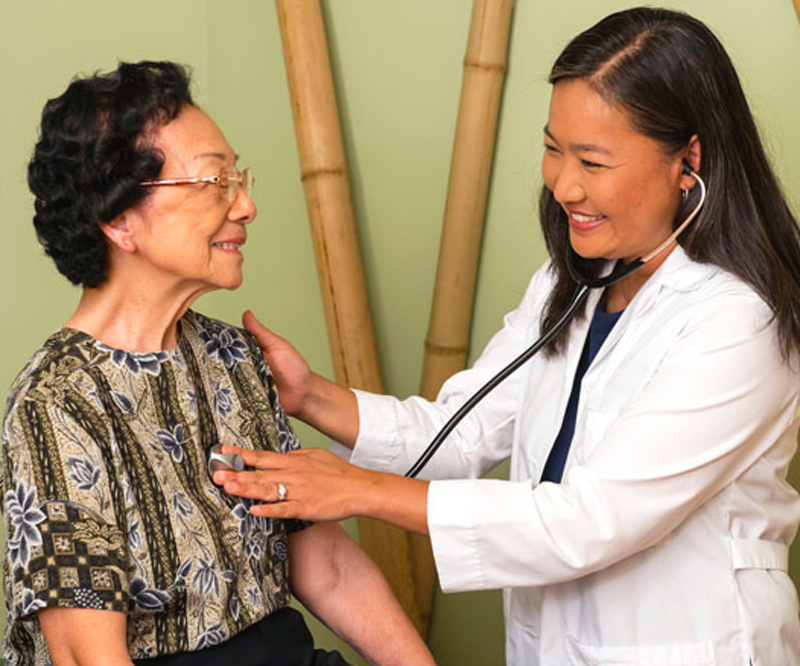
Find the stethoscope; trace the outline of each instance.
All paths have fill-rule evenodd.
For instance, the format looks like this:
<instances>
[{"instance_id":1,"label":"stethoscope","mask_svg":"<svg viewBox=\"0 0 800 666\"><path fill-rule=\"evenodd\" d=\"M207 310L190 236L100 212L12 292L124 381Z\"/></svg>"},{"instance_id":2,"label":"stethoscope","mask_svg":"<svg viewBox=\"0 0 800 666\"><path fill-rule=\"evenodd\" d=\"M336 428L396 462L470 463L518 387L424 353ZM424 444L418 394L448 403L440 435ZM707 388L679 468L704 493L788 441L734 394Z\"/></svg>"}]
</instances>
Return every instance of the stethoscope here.
<instances>
[{"instance_id":1,"label":"stethoscope","mask_svg":"<svg viewBox=\"0 0 800 666\"><path fill-rule=\"evenodd\" d=\"M693 177L699 185L701 192L700 200L688 216L672 233L669 237L651 252L628 263L619 262L608 275L596 278L586 278L579 273L575 264L575 254L568 242L566 262L571 277L577 286L571 301L560 318L531 345L473 394L452 416L439 431L422 454L405 474L406 477L415 478L427 464L448 436L472 409L495 388L547 345L571 319L582 304L591 289L603 289L621 280L640 268L667 248L682 233L698 214L706 199L706 184L684 159L682 166L683 173ZM223 454L218 451L221 445L217 444L210 449L208 455L208 471L210 476L217 471L241 471L245 468L241 457L235 454Z\"/></svg>"},{"instance_id":2,"label":"stethoscope","mask_svg":"<svg viewBox=\"0 0 800 666\"><path fill-rule=\"evenodd\" d=\"M480 388L458 409L439 431L422 454L405 474L406 477L415 478L427 464L448 436L470 411L495 388L547 345L570 320L583 303L590 290L605 288L621 280L640 268L674 242L698 214L706 199L706 187L704 182L684 159L682 165L683 173L693 177L701 188L701 196L698 203L687 217L672 233L667 239L651 252L628 263L618 262L614 269L608 275L596 278L586 278L579 273L575 264L575 252L567 242L566 264L571 277L578 287L562 316L529 347L513 360Z\"/></svg>"}]
</instances>

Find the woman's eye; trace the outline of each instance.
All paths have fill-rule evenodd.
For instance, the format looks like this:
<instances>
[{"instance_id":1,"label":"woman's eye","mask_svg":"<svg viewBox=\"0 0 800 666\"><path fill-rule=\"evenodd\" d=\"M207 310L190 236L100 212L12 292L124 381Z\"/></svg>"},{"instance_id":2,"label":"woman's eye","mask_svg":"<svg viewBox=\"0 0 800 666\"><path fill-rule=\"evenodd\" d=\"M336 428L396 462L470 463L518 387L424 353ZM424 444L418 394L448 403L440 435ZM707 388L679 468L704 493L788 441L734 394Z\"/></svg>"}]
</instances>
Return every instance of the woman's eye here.
<instances>
[{"instance_id":1,"label":"woman's eye","mask_svg":"<svg viewBox=\"0 0 800 666\"><path fill-rule=\"evenodd\" d=\"M605 166L598 163L587 160L581 160L582 165L587 168L592 169L603 168L601 167Z\"/></svg>"},{"instance_id":2,"label":"woman's eye","mask_svg":"<svg viewBox=\"0 0 800 666\"><path fill-rule=\"evenodd\" d=\"M545 152L552 154L558 154L558 149L554 146L546 143L545 142L544 147Z\"/></svg>"}]
</instances>

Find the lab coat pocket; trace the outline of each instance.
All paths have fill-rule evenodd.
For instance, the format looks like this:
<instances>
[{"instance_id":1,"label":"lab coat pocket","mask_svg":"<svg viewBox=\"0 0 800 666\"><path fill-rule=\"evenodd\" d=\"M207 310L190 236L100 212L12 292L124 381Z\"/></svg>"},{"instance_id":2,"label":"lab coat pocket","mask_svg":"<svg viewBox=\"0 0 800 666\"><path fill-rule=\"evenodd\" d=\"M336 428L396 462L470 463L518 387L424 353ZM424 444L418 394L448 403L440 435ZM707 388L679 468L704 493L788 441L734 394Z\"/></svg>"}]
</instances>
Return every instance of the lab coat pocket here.
<instances>
[{"instance_id":1,"label":"lab coat pocket","mask_svg":"<svg viewBox=\"0 0 800 666\"><path fill-rule=\"evenodd\" d=\"M568 637L569 666L716 666L713 643L680 644L657 646L593 646L583 645L571 637Z\"/></svg>"}]
</instances>

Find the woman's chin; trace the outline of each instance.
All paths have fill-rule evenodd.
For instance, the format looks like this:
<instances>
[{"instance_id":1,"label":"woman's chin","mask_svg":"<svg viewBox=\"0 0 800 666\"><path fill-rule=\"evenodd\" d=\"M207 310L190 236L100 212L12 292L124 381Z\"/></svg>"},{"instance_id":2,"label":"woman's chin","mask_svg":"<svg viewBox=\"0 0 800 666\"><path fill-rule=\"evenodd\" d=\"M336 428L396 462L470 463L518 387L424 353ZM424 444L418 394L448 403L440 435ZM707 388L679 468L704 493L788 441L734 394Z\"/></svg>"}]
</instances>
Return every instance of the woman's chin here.
<instances>
[{"instance_id":1,"label":"woman's chin","mask_svg":"<svg viewBox=\"0 0 800 666\"><path fill-rule=\"evenodd\" d=\"M232 272L228 275L221 276L210 285L210 290L224 290L233 291L237 289L242 285L244 277L242 271L238 271L235 273Z\"/></svg>"},{"instance_id":2,"label":"woman's chin","mask_svg":"<svg viewBox=\"0 0 800 666\"><path fill-rule=\"evenodd\" d=\"M602 251L580 243L571 243L573 251L576 255L582 259L588 260L597 259L606 259L607 257L603 256Z\"/></svg>"}]
</instances>

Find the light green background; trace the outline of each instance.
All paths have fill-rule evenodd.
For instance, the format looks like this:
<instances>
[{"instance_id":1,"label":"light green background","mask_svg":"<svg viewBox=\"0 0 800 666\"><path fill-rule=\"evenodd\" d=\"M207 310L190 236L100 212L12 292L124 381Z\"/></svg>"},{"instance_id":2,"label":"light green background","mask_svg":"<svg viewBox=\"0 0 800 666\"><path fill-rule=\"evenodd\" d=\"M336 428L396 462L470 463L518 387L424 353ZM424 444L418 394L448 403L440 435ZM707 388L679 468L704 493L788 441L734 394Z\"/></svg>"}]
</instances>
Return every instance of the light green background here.
<instances>
[{"instance_id":1,"label":"light green background","mask_svg":"<svg viewBox=\"0 0 800 666\"><path fill-rule=\"evenodd\" d=\"M62 92L72 75L113 68L117 60L172 59L193 66L198 101L216 119L242 157L257 173L256 201L260 210L246 246L246 281L242 289L205 296L197 307L211 315L235 322L248 307L296 344L319 372L332 373L301 183L275 7L269 0L140 0L0 1L0 196L3 232L0 247L0 275L4 289L0 359L0 393L3 398L16 371L49 333L59 327L74 307L79 293L58 275L36 243L31 222L32 204L25 185L25 166L35 139L39 114L45 100ZM471 3L466 0L331 0L323 2L381 362L388 391L402 395L414 392L418 384L437 253ZM569 38L609 12L635 3L594 0L559 2L517 1L475 310L472 358L500 325L503 313L516 306L530 275L545 259L534 204L540 182L541 129L546 121L549 65ZM767 144L796 212L800 205L800 28L790 0L698 0L664 3L694 13L714 28L735 60ZM430 643L440 665L502 664L502 612L499 592L436 596ZM320 437L301 427L306 444L325 444ZM323 645L336 644L323 628L314 628ZM792 558L795 581L800 577L800 551Z\"/></svg>"}]
</instances>

